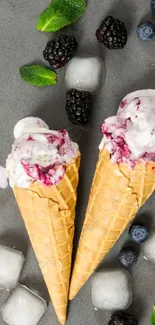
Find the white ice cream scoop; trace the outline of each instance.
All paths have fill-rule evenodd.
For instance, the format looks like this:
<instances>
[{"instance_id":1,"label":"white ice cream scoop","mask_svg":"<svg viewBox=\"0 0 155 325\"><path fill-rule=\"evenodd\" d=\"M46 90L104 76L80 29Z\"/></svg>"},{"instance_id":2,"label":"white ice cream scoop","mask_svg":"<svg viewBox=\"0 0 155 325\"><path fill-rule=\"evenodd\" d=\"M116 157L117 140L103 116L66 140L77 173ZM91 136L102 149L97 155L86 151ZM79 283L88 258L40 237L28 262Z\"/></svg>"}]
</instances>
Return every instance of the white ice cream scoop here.
<instances>
[{"instance_id":1,"label":"white ice cream scoop","mask_svg":"<svg viewBox=\"0 0 155 325\"><path fill-rule=\"evenodd\" d=\"M16 186L26 188L30 186L35 181L40 181L43 185L48 186L55 185L59 183L65 173L66 167L64 166L77 156L79 150L78 145L71 140L68 133L65 129L60 131L50 130L45 122L38 118L34 117L28 117L19 121L14 128L14 133L16 140L12 146L12 150L6 162L6 168L11 188Z\"/></svg>"},{"instance_id":2,"label":"white ice cream scoop","mask_svg":"<svg viewBox=\"0 0 155 325\"><path fill-rule=\"evenodd\" d=\"M145 89L134 92L129 94L121 101L118 112L116 115L106 119L103 124L101 128L104 140L101 143L99 148L102 150L104 145L106 145L107 149L111 154L111 158L114 163L119 163L121 162L129 164L130 167L134 168L136 163L140 160L144 162L149 161L155 161L155 89Z\"/></svg>"},{"instance_id":3,"label":"white ice cream scoop","mask_svg":"<svg viewBox=\"0 0 155 325\"><path fill-rule=\"evenodd\" d=\"M49 129L49 126L41 119L37 117L36 117L28 116L30 117L26 117L18 121L14 128L13 132L15 139L18 139L21 135L25 133L29 133L32 132L32 129L41 128Z\"/></svg>"}]
</instances>

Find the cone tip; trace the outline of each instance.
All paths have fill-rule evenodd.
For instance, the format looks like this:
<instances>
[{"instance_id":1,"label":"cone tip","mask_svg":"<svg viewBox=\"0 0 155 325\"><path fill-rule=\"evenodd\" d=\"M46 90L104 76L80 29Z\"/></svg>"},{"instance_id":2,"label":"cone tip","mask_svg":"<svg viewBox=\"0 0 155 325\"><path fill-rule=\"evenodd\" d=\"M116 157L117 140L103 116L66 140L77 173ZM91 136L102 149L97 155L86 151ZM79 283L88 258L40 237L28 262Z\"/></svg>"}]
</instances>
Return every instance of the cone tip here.
<instances>
[{"instance_id":1,"label":"cone tip","mask_svg":"<svg viewBox=\"0 0 155 325\"><path fill-rule=\"evenodd\" d=\"M69 296L69 300L73 300L77 293L76 293L72 290L70 290Z\"/></svg>"},{"instance_id":2,"label":"cone tip","mask_svg":"<svg viewBox=\"0 0 155 325\"><path fill-rule=\"evenodd\" d=\"M65 325L66 321L66 315L65 315L61 317L58 317L58 319L61 325Z\"/></svg>"}]
</instances>

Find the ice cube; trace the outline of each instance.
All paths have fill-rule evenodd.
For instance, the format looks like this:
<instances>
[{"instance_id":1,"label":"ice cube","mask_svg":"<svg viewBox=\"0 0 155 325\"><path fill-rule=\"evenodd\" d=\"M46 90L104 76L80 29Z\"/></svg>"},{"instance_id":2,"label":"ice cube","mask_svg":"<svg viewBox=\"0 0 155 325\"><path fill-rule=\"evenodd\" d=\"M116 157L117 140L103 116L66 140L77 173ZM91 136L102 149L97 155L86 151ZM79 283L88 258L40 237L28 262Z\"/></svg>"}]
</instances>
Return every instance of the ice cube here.
<instances>
[{"instance_id":1,"label":"ice cube","mask_svg":"<svg viewBox=\"0 0 155 325\"><path fill-rule=\"evenodd\" d=\"M65 72L65 81L67 89L74 88L78 90L88 91L92 93L96 91L105 78L105 70L104 61L99 57L75 57L67 64Z\"/></svg>"},{"instance_id":2,"label":"ice cube","mask_svg":"<svg viewBox=\"0 0 155 325\"><path fill-rule=\"evenodd\" d=\"M149 239L144 243L143 247L142 251L143 249L143 254L145 259L152 261L154 264L155 262L155 227L154 227L151 232Z\"/></svg>"},{"instance_id":3,"label":"ice cube","mask_svg":"<svg viewBox=\"0 0 155 325\"><path fill-rule=\"evenodd\" d=\"M25 259L22 253L21 252L14 249L0 244L0 288L8 290L13 288L17 285L23 266Z\"/></svg>"},{"instance_id":4,"label":"ice cube","mask_svg":"<svg viewBox=\"0 0 155 325\"><path fill-rule=\"evenodd\" d=\"M45 300L40 297L34 293L26 287L22 285L18 285L12 292L10 296L5 304L2 309L2 317L4 321L10 325L36 325L39 321L45 312L47 306Z\"/></svg>"},{"instance_id":5,"label":"ice cube","mask_svg":"<svg viewBox=\"0 0 155 325\"><path fill-rule=\"evenodd\" d=\"M92 303L97 309L114 310L123 310L127 308L131 304L132 300L132 295L131 278L129 273L127 270L119 269L113 269L111 270L106 270L102 272L97 273L92 280L92 290L91 288Z\"/></svg>"}]
</instances>

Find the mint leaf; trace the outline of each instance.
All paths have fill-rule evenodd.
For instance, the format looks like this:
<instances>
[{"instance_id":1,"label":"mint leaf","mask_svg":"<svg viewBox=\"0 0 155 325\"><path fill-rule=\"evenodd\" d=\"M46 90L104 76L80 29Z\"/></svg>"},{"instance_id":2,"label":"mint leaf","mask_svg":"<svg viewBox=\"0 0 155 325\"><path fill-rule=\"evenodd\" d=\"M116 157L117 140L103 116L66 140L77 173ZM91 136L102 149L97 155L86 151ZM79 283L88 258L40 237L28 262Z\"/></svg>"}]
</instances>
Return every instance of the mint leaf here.
<instances>
[{"instance_id":1,"label":"mint leaf","mask_svg":"<svg viewBox=\"0 0 155 325\"><path fill-rule=\"evenodd\" d=\"M38 22L37 29L44 32L54 32L60 29L77 21L82 15L86 9L86 4L85 0L53 0L48 7L39 17Z\"/></svg>"},{"instance_id":2,"label":"mint leaf","mask_svg":"<svg viewBox=\"0 0 155 325\"><path fill-rule=\"evenodd\" d=\"M151 325L155 325L155 307L153 307L153 310L151 318Z\"/></svg>"},{"instance_id":3,"label":"mint leaf","mask_svg":"<svg viewBox=\"0 0 155 325\"><path fill-rule=\"evenodd\" d=\"M43 86L50 86L56 84L56 73L49 68L44 67L39 65L30 65L28 66L24 66L20 67L19 71L22 79L27 83L31 85L40 87Z\"/></svg>"}]
</instances>

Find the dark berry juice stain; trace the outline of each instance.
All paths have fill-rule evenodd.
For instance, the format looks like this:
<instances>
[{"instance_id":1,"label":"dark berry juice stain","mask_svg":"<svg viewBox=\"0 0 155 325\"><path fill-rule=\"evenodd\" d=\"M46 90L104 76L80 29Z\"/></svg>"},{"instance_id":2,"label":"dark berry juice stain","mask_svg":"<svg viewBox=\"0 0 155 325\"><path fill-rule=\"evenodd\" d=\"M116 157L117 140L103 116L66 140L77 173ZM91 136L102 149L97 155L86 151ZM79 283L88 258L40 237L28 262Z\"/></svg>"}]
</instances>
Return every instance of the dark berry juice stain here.
<instances>
[{"instance_id":1,"label":"dark berry juice stain","mask_svg":"<svg viewBox=\"0 0 155 325\"><path fill-rule=\"evenodd\" d=\"M28 141L35 141L34 138L30 135L27 140Z\"/></svg>"},{"instance_id":2,"label":"dark berry juice stain","mask_svg":"<svg viewBox=\"0 0 155 325\"><path fill-rule=\"evenodd\" d=\"M123 108L127 105L127 100L123 100L120 104L120 108L124 109Z\"/></svg>"}]
</instances>

